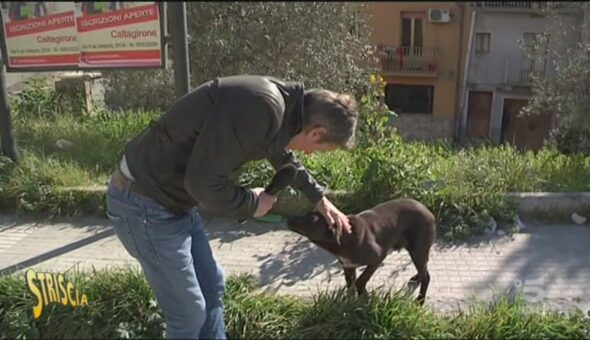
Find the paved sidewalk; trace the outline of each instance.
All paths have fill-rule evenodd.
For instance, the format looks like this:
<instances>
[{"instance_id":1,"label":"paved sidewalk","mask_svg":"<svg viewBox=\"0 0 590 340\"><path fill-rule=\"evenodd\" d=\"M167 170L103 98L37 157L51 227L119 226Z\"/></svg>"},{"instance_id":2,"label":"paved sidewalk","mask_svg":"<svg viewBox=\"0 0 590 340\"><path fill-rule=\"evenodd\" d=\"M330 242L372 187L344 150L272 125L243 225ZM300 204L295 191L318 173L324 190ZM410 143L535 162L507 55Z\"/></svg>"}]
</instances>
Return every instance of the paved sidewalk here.
<instances>
[{"instance_id":1,"label":"paved sidewalk","mask_svg":"<svg viewBox=\"0 0 590 340\"><path fill-rule=\"evenodd\" d=\"M431 282L427 298L428 305L441 312L454 311L468 306L472 298L485 299L493 298L493 293L511 294L515 287L522 287L530 302L541 301L549 307L565 311L575 307L587 311L590 307L590 228L586 226L562 225L529 226L513 237L488 236L476 243L447 248L436 245L429 264ZM281 225L250 222L242 226L230 220L213 219L207 226L213 251L228 273L248 272L258 277L262 290L300 296L309 296L318 290L340 288L344 283L343 275L335 258ZM0 216L0 273L20 263L38 270L65 271L75 268L83 270L113 266L137 265L118 242L107 220L85 219L61 223L48 223L15 221L11 216ZM400 288L416 271L406 251L391 254L369 283L368 288Z\"/></svg>"}]
</instances>

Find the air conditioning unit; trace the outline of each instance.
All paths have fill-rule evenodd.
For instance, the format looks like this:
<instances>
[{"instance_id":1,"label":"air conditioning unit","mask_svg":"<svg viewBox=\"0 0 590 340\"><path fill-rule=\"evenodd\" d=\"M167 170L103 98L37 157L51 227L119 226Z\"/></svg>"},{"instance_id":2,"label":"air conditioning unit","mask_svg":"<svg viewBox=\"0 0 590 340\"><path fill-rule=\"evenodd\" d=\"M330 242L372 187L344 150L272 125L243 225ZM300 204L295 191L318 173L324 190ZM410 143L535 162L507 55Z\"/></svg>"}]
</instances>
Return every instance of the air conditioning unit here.
<instances>
[{"instance_id":1,"label":"air conditioning unit","mask_svg":"<svg viewBox=\"0 0 590 340\"><path fill-rule=\"evenodd\" d=\"M436 23L447 23L451 21L451 14L449 9L429 9L428 12L428 18L429 22Z\"/></svg>"}]
</instances>

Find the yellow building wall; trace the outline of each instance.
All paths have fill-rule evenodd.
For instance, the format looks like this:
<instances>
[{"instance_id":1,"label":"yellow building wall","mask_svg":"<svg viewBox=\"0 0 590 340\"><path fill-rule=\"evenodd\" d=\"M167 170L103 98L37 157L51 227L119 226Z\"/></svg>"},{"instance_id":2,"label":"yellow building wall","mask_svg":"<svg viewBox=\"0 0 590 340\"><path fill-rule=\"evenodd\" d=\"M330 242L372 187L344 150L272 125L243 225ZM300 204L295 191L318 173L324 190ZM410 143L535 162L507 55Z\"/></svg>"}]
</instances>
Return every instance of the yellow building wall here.
<instances>
[{"instance_id":1,"label":"yellow building wall","mask_svg":"<svg viewBox=\"0 0 590 340\"><path fill-rule=\"evenodd\" d=\"M409 12L416 11L425 13L423 47L427 49L436 49L438 70L436 77L414 76L383 76L388 83L419 85L434 85L433 116L438 118L453 119L459 108L460 94L463 84L464 60L469 34L471 15L469 7L465 2L463 14L459 4L455 2L371 2L370 7L370 26L372 30L371 41L373 45L382 44L388 46L401 46L401 24L402 12ZM429 8L450 9L452 14L451 23L429 23L427 17ZM459 46L462 35L463 37L463 49ZM459 91L457 91L457 82L459 82ZM463 27L460 26L463 20Z\"/></svg>"}]
</instances>

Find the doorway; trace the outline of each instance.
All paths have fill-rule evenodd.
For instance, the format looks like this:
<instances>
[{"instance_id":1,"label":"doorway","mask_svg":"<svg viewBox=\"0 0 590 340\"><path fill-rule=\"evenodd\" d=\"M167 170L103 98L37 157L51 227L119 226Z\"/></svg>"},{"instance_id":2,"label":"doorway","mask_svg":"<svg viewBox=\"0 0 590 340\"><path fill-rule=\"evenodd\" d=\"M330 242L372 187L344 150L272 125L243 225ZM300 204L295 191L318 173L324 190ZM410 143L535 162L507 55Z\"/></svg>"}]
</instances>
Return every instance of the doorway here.
<instances>
[{"instance_id":1,"label":"doorway","mask_svg":"<svg viewBox=\"0 0 590 340\"><path fill-rule=\"evenodd\" d=\"M468 102L467 125L467 137L475 139L489 139L490 123L493 93L488 91L470 91Z\"/></svg>"}]
</instances>

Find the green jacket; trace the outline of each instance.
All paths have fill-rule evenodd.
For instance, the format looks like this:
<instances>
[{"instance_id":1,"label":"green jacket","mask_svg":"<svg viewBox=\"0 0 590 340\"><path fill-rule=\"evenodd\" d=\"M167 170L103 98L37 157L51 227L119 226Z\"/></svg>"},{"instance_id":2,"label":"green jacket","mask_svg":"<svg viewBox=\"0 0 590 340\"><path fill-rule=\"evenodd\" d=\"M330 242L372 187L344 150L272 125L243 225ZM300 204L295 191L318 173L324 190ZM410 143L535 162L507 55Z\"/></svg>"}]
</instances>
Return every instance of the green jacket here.
<instances>
[{"instance_id":1,"label":"green jacket","mask_svg":"<svg viewBox=\"0 0 590 340\"><path fill-rule=\"evenodd\" d=\"M252 217L258 205L257 199L251 191L234 183L229 177L248 161L267 159L276 170L289 162L300 169L292 186L304 194L307 199L314 204L322 198L324 190L300 163L292 152L286 148L291 138L302 130L303 99L304 89L302 83L284 82L271 77L242 75L215 79L204 84L176 101L165 114L129 142L124 151L129 169L137 185L153 199L173 211L182 212L201 204L209 210L241 219Z\"/></svg>"}]
</instances>

